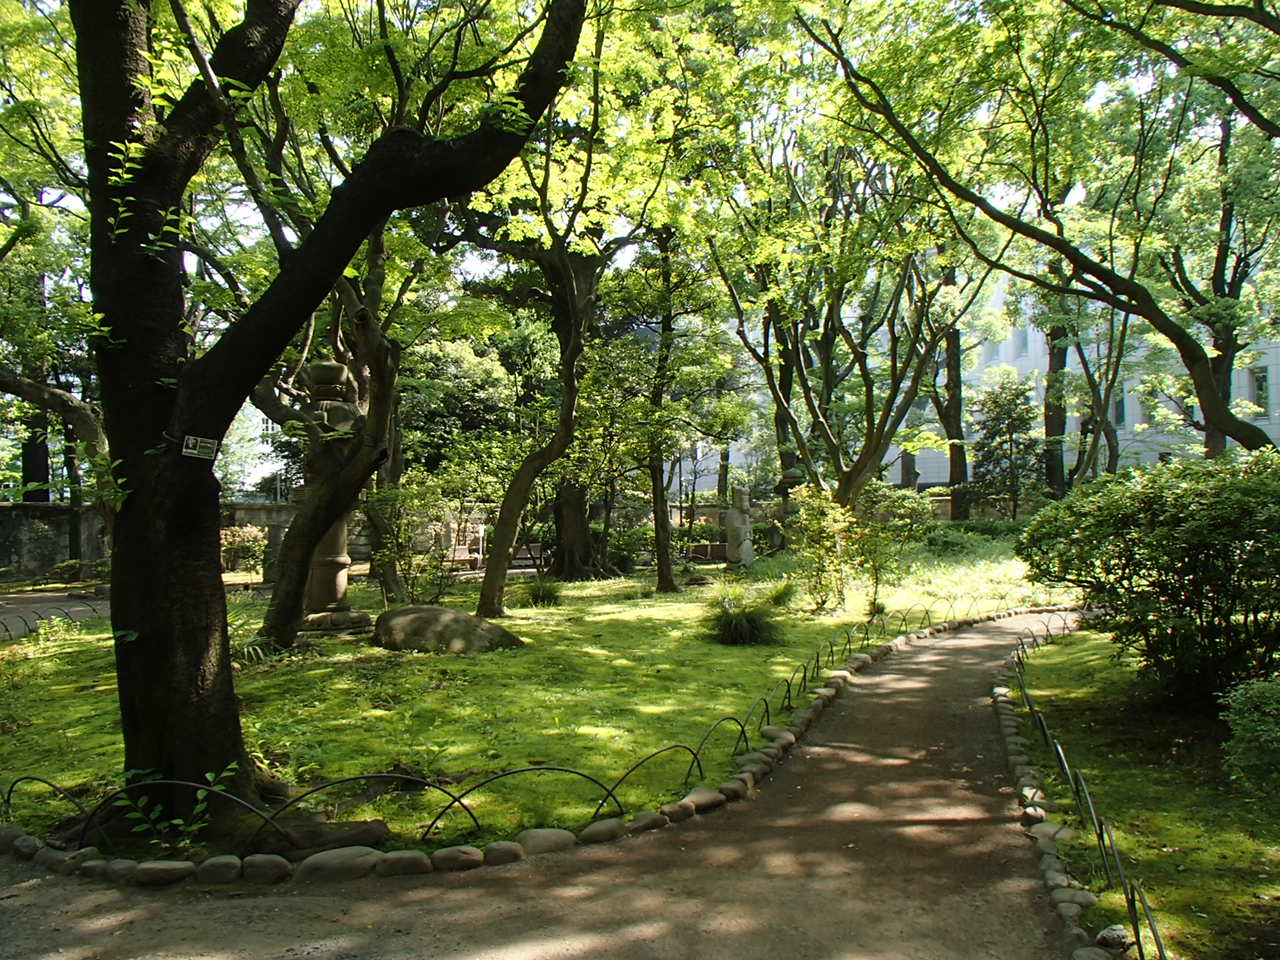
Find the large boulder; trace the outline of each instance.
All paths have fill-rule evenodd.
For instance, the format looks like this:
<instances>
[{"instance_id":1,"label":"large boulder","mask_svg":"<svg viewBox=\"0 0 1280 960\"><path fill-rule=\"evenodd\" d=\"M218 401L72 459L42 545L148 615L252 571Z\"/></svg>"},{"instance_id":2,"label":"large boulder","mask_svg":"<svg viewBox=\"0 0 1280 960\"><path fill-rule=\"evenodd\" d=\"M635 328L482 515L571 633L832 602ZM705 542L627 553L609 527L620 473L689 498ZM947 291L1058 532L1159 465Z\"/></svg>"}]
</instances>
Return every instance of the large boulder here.
<instances>
[{"instance_id":1,"label":"large boulder","mask_svg":"<svg viewBox=\"0 0 1280 960\"><path fill-rule=\"evenodd\" d=\"M374 643L387 649L458 653L484 652L493 649L523 647L524 641L505 629L481 618L459 611L437 606L408 606L390 610L379 616L375 626Z\"/></svg>"}]
</instances>

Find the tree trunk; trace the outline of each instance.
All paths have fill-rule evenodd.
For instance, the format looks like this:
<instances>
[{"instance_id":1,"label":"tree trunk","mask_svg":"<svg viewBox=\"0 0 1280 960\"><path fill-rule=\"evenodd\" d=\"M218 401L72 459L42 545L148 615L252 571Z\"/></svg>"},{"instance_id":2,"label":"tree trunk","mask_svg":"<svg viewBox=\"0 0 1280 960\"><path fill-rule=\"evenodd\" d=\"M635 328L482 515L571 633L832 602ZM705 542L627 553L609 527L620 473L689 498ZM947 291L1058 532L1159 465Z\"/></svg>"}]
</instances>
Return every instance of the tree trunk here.
<instances>
[{"instance_id":1,"label":"tree trunk","mask_svg":"<svg viewBox=\"0 0 1280 960\"><path fill-rule=\"evenodd\" d=\"M255 798L254 774L241 737L238 707L232 685L224 590L220 572L220 524L219 487L207 461L189 459L169 450L151 472L129 476L134 488L118 514L113 541L111 601L125 770L161 772L165 778L204 782L206 773L219 773L235 762L238 770L226 783L237 796ZM193 791L175 788L154 793L174 816L185 816L197 800ZM123 444L117 432L111 442L116 449Z\"/></svg>"},{"instance_id":2,"label":"tree trunk","mask_svg":"<svg viewBox=\"0 0 1280 960\"><path fill-rule=\"evenodd\" d=\"M477 616L491 618L505 616L503 600L506 578L510 565L521 518L534 483L544 470L561 455L571 439L572 420L566 427L563 423L550 443L533 451L522 460L506 489L489 540L489 551L476 612ZM564 405L562 400L562 422Z\"/></svg>"},{"instance_id":3,"label":"tree trunk","mask_svg":"<svg viewBox=\"0 0 1280 960\"><path fill-rule=\"evenodd\" d=\"M583 350L586 325L593 319L601 264L598 258L557 250L539 263L552 291L554 325L560 350L561 395L556 429L549 442L531 452L523 459L504 494L490 540L490 551L475 615L490 618L505 616L503 600L506 579L521 518L534 484L543 471L567 450L573 438L580 381L577 365Z\"/></svg>"},{"instance_id":4,"label":"tree trunk","mask_svg":"<svg viewBox=\"0 0 1280 960\"><path fill-rule=\"evenodd\" d=\"M1054 499L1061 499L1067 493L1067 482L1065 465L1065 438L1067 422L1067 413L1064 394L1068 349L1067 339L1069 331L1063 326L1052 326L1046 333L1049 361L1045 379L1045 392L1043 409L1045 444L1044 462L1045 466L1045 477L1050 496Z\"/></svg>"},{"instance_id":5,"label":"tree trunk","mask_svg":"<svg viewBox=\"0 0 1280 960\"><path fill-rule=\"evenodd\" d=\"M677 593L679 589L675 581L671 536L672 532L667 494L667 480L662 453L658 448L651 446L648 463L653 509L654 533L654 557L657 579L657 591L661 593Z\"/></svg>"},{"instance_id":6,"label":"tree trunk","mask_svg":"<svg viewBox=\"0 0 1280 960\"><path fill-rule=\"evenodd\" d=\"M187 186L213 151L227 118L219 95L197 78L160 119L151 100L151 23L148 3L71 0L90 214L90 287L103 334L94 337L106 431L120 491L126 492L114 529L111 608L126 769L199 782L236 764L228 789L244 798L256 797L255 778L245 752L232 680L220 559L219 486L212 469L212 455L242 403L332 286L376 222L392 211L466 193L498 176L521 147L531 124L489 121L450 141L397 129L379 138L338 187L310 233L259 297L200 356L194 356L184 321L183 273L176 212L186 209ZM210 70L231 89L252 93L274 68L298 5L297 0L256 0L245 5L245 21L222 34L209 59ZM542 36L512 92L519 109L535 121L564 83L564 67L576 47L584 10L578 3L553 1ZM155 790L179 816L191 810L193 791ZM367 474L329 497L335 514L347 509Z\"/></svg>"},{"instance_id":7,"label":"tree trunk","mask_svg":"<svg viewBox=\"0 0 1280 960\"><path fill-rule=\"evenodd\" d=\"M675 581L670 513L667 495L671 475L666 471L661 445L651 438L648 450L648 467L654 523L654 560L656 569L657 591L661 593L675 593L680 590ZM663 287L663 308L661 316L654 377L648 400L656 422L666 402L670 385L670 366L675 334L671 248L674 241L674 231L669 228L657 232L656 238L660 259L660 274Z\"/></svg>"},{"instance_id":8,"label":"tree trunk","mask_svg":"<svg viewBox=\"0 0 1280 960\"><path fill-rule=\"evenodd\" d=\"M900 484L901 488L913 491L918 488L919 476L915 454L903 450L900 460Z\"/></svg>"},{"instance_id":9,"label":"tree trunk","mask_svg":"<svg viewBox=\"0 0 1280 960\"><path fill-rule=\"evenodd\" d=\"M935 391L933 397L936 412L948 444L950 503L950 520L969 520L969 499L966 492L968 480L967 451L963 425L963 351L960 331L953 328L945 333L943 342L945 379L942 398Z\"/></svg>"},{"instance_id":10,"label":"tree trunk","mask_svg":"<svg viewBox=\"0 0 1280 960\"><path fill-rule=\"evenodd\" d=\"M596 572L596 554L589 523L589 489L586 485L573 481L565 481L559 486L553 509L557 540L557 546L550 573L562 580L572 582L594 579Z\"/></svg>"},{"instance_id":11,"label":"tree trunk","mask_svg":"<svg viewBox=\"0 0 1280 960\"><path fill-rule=\"evenodd\" d=\"M366 482L386 457L385 436L370 428L362 437L355 450L344 455L340 463L314 476L315 482L308 484L305 497L284 535L277 558L277 581L259 634L278 650L293 647L304 609L307 580L315 548L333 526L347 516L354 507Z\"/></svg>"},{"instance_id":12,"label":"tree trunk","mask_svg":"<svg viewBox=\"0 0 1280 960\"><path fill-rule=\"evenodd\" d=\"M1104 471L1109 474L1115 474L1119 466L1120 444L1116 429L1110 420L1105 418L1102 422L1102 431L1107 451Z\"/></svg>"},{"instance_id":13,"label":"tree trunk","mask_svg":"<svg viewBox=\"0 0 1280 960\"><path fill-rule=\"evenodd\" d=\"M37 407L24 417L22 423L25 435L21 445L21 462L22 502L48 503L52 500L49 486L51 477L48 440L49 416L47 410Z\"/></svg>"},{"instance_id":14,"label":"tree trunk","mask_svg":"<svg viewBox=\"0 0 1280 960\"><path fill-rule=\"evenodd\" d=\"M602 532L596 551L597 558L596 567L597 574L603 576L617 575L618 570L611 561L610 554L614 509L616 505L617 493L617 483L615 479L611 478L606 486L602 520Z\"/></svg>"},{"instance_id":15,"label":"tree trunk","mask_svg":"<svg viewBox=\"0 0 1280 960\"><path fill-rule=\"evenodd\" d=\"M390 548L396 539L391 524L392 518L385 513L382 501L366 502L364 511L371 540L371 572L380 584L385 604L391 606L409 602L409 592ZM398 395L393 400L395 407L392 415L388 440L388 457L379 467L375 475L375 490L385 498L396 496L391 492L399 489L404 471L404 456L398 404ZM401 506L391 507L386 509L403 510ZM404 518L397 519L404 524Z\"/></svg>"},{"instance_id":16,"label":"tree trunk","mask_svg":"<svg viewBox=\"0 0 1280 960\"><path fill-rule=\"evenodd\" d=\"M83 529L81 512L83 508L82 474L80 468L74 432L70 424L64 421L63 426L63 458L71 510L68 525L68 559L80 561L82 557L82 545ZM80 577L86 576L85 564L81 564Z\"/></svg>"}]
</instances>

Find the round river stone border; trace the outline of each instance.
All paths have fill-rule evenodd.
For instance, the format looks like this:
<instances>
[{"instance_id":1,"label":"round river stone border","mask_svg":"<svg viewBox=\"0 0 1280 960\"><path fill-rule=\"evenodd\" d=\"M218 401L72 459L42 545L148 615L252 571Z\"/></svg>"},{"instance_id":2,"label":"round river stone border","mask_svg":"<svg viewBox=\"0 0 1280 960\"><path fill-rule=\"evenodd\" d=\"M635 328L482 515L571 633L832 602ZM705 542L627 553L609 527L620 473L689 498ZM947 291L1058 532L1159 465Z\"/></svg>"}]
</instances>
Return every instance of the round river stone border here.
<instances>
[{"instance_id":1,"label":"round river stone border","mask_svg":"<svg viewBox=\"0 0 1280 960\"><path fill-rule=\"evenodd\" d=\"M157 887L188 881L211 885L242 883L261 885L349 881L369 876L398 877L509 864L543 853L563 852L579 846L613 841L629 835L659 829L755 796L769 775L827 706L852 684L854 674L920 640L982 623L1027 614L1070 611L1076 607L1061 605L1022 608L945 622L895 637L866 653L855 653L842 668L827 670L822 685L810 689L811 701L792 713L790 726L764 725L758 731L769 743L733 758L739 772L715 788L696 786L683 799L662 805L657 811L641 811L628 821L621 818L598 819L576 834L567 830L545 828L522 831L514 840L495 841L482 848L466 845L440 848L429 854L419 850L382 851L368 846L345 846L314 853L296 863L276 854L224 855L210 857L201 862L166 860L140 861L109 857L93 846L71 851L53 848L15 824L0 824L0 854L10 854L50 873L80 876L109 883ZM1006 686L996 707L1013 709ZM1099 955L1079 952L1072 960L1095 960Z\"/></svg>"},{"instance_id":2,"label":"round river stone border","mask_svg":"<svg viewBox=\"0 0 1280 960\"><path fill-rule=\"evenodd\" d=\"M1117 960L1129 957L1127 936L1116 937L1116 927L1106 927L1094 937L1082 926L1082 913L1098 903L1097 898L1072 876L1058 855L1058 844L1072 840L1074 830L1054 818L1060 807L1044 793L1041 771L1033 765L1028 752L1030 742L1022 736L1018 715L1019 711L1010 686L1015 680L1015 651L996 673L991 699L1003 736L1008 766L1017 786L1020 809L1019 819L1038 859L1043 879L1061 926L1059 941L1070 960ZM1054 640L1050 629L1045 642ZM1078 606L1058 609L1078 611Z\"/></svg>"}]
</instances>

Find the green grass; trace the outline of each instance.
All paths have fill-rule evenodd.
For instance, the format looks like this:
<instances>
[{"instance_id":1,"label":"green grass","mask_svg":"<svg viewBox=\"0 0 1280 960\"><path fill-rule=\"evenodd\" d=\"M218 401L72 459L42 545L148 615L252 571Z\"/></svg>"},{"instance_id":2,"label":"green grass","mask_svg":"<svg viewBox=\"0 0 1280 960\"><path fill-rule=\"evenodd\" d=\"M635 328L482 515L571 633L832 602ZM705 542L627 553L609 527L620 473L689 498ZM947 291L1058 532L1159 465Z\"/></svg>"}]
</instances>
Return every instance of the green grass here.
<instances>
[{"instance_id":1,"label":"green grass","mask_svg":"<svg viewBox=\"0 0 1280 960\"><path fill-rule=\"evenodd\" d=\"M233 592L229 604L243 725L250 752L276 774L296 785L393 769L437 780L458 792L497 772L525 766L570 766L610 784L643 755L674 742L696 747L709 725L727 715L745 716L752 703L860 617L866 597L851 595L844 614L813 616L800 596L777 614L781 640L767 647L730 647L707 641L702 623L717 586L692 587L675 596L655 595L647 578L631 578L563 585L561 606L511 608L503 625L527 641L526 648L467 657L388 651L351 638L315 641L288 655L259 661L251 639L266 601L252 593ZM0 785L26 773L44 776L89 801L117 779L121 760L109 627L101 620L19 643L0 666L0 724ZM468 832L465 814L450 813L428 846L492 840L528 826L558 825L578 830L588 822L602 791L583 779L550 771L502 780L467 798L486 827L480 834ZM1056 599L1021 582L1021 566L1006 553L975 561L919 562L909 583L882 594L890 610L910 611L912 624L964 615L1016 603ZM343 819L384 818L408 842L414 842L441 805L440 794L392 792L373 798L362 784L312 800L312 808ZM683 794L687 756L672 751L629 778L618 793L629 811L646 809ZM15 797L15 816L25 824L42 825L67 813L34 786ZM721 725L708 745L704 782L714 785L729 775L735 729ZM732 578L754 600L778 591L779 580L758 578ZM376 612L381 605L375 587L358 583L351 592L356 607ZM475 589L464 587L444 602L474 610Z\"/></svg>"},{"instance_id":2,"label":"green grass","mask_svg":"<svg viewBox=\"0 0 1280 960\"><path fill-rule=\"evenodd\" d=\"M1150 900L1167 947L1177 956L1199 960L1273 960L1280 955L1280 826L1275 797L1251 796L1226 778L1221 768L1221 744L1228 731L1212 711L1189 711L1148 699L1130 661L1115 661L1116 648L1106 636L1082 630L1033 655L1027 673L1028 686L1072 766L1084 772L1099 815L1110 821L1129 876L1140 881ZM1096 926L1127 921L1121 892L1104 889L1099 857L1089 829L1084 828L1065 853L1073 874L1090 882L1102 901L1086 918ZM1067 785L1052 779L1047 791L1053 799L1071 801ZM1043 750L1037 761L1043 769L1053 768L1053 762ZM1041 740L1027 733L1042 750Z\"/></svg>"}]
</instances>

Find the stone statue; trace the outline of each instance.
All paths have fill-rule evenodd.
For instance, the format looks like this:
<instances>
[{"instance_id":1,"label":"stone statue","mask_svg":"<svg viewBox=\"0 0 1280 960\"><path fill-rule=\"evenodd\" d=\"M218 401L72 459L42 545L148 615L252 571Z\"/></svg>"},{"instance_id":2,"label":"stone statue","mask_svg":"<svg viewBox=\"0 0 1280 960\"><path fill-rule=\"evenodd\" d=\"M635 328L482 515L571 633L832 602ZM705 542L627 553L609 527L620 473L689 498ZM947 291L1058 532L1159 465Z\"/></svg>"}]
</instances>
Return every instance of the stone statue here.
<instances>
[{"instance_id":1,"label":"stone statue","mask_svg":"<svg viewBox=\"0 0 1280 960\"><path fill-rule=\"evenodd\" d=\"M750 494L748 488L739 486L732 489L732 503L726 514L725 521L725 529L727 542L726 555L728 569L736 569L751 564L755 558L751 537L752 531L750 512Z\"/></svg>"}]
</instances>

